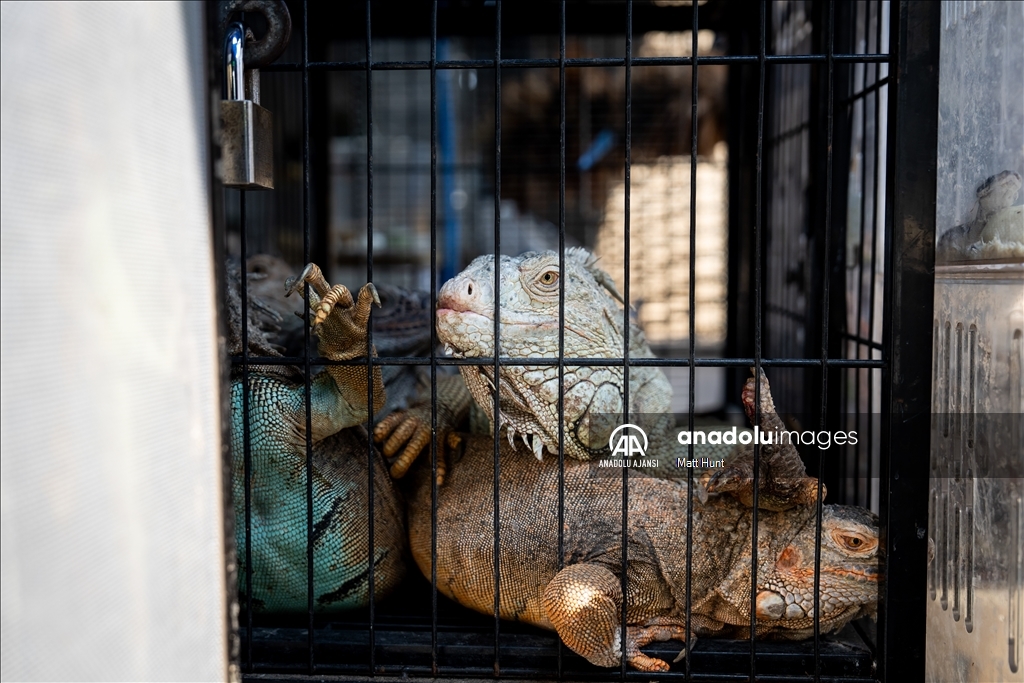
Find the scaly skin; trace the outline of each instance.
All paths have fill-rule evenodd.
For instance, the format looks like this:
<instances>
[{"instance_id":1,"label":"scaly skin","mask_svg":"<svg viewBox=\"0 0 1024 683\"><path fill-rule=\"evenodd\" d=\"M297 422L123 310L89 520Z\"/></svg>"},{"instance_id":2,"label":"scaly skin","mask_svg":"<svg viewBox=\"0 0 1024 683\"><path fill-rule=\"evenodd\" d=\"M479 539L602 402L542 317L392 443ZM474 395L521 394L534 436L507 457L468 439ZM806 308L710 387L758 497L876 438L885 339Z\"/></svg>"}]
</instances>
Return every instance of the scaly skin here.
<instances>
[{"instance_id":1,"label":"scaly skin","mask_svg":"<svg viewBox=\"0 0 1024 683\"><path fill-rule=\"evenodd\" d=\"M296 370L280 366L256 366L249 371L249 419L251 462L252 598L255 611L307 611L306 421L305 386ZM367 372L365 366L329 366L312 378L310 390L313 451L313 495L314 605L317 610L336 610L365 606L369 601L368 476L368 436L360 425L367 420ZM310 317L319 340L319 352L325 359L344 360L366 357L367 325L371 305L378 300L372 283L362 287L355 302L345 287L328 285L314 264L309 265L301 278L289 283L291 291L300 291L304 282L310 282ZM399 498L379 457L373 458L375 541L373 556L375 597L383 598L403 576L404 518ZM233 373L231 390L233 479L240 594L246 595L243 380L239 369ZM241 317L237 269L229 276L229 347L234 354L240 352ZM256 323L260 315L249 316L249 350L253 355L279 356ZM385 394L378 367L373 373L374 409L383 405ZM250 311L266 315L273 310L251 299Z\"/></svg>"},{"instance_id":2,"label":"scaly skin","mask_svg":"<svg viewBox=\"0 0 1024 683\"><path fill-rule=\"evenodd\" d=\"M374 345L378 354L385 356L420 356L429 354L432 321L429 294L381 284L376 287L382 306L371 316ZM303 318L294 314L296 306L294 298L287 298L282 283L295 276L293 268L282 259L266 254L257 254L246 259L250 296L269 310L273 344L286 356L302 357L305 339ZM428 384L428 372L421 367L408 365L390 365L380 368L387 395L384 405L375 415L375 422L396 410L408 408L424 384ZM310 357L318 356L316 335L310 335Z\"/></svg>"},{"instance_id":3,"label":"scaly skin","mask_svg":"<svg viewBox=\"0 0 1024 683\"><path fill-rule=\"evenodd\" d=\"M559 356L558 255L551 251L501 258L501 355L516 358ZM564 358L621 357L623 353L623 313L615 300L621 300L609 275L595 266L595 258L582 248L572 248L566 251ZM482 256L442 287L438 298L437 333L448 354L465 358L493 356L494 277L493 256ZM558 367L549 366L506 366L501 369L501 425L511 443L518 435L538 460L558 450ZM615 414L622 412L623 370L619 366L564 366L565 453L570 457L587 460L606 453L608 433L606 429L592 429L591 416ZM401 478L430 442L430 406L425 397L406 412L395 412L378 422L373 435L388 456L398 455L390 472ZM472 397L493 426L493 371L491 367L460 366L464 383L445 378L438 383L437 434L448 434L469 414ZM630 371L630 415L668 412L672 390L662 370L651 367L633 367ZM630 357L645 358L653 355L639 326L630 324ZM439 483L443 482L446 438L438 438Z\"/></svg>"},{"instance_id":4,"label":"scaly skin","mask_svg":"<svg viewBox=\"0 0 1024 683\"><path fill-rule=\"evenodd\" d=\"M576 427L593 414L621 412L622 376L606 368L566 369L566 449L565 490L565 555L557 558L558 467L550 460L539 465L522 456L535 451L539 440L548 451L557 435L557 376L548 368L506 368L501 375L501 425L531 435L531 442L501 444L501 616L555 629L568 646L597 665L615 666L624 654L619 639L621 548L621 471L583 461L604 444ZM796 449L787 444L762 447L759 461L757 631L760 636L801 639L812 635L816 481L807 476ZM667 663L644 655L639 648L654 640L685 639L687 484L676 480L632 475L630 479L627 658L632 667L647 671L665 671ZM719 472L705 473L693 492L692 623L694 634L746 636L750 625L751 524L753 448L738 448ZM439 491L437 536L438 588L450 598L487 614L493 609L493 440L470 435L452 457L448 477ZM821 562L821 629L827 633L860 616L875 614L877 600L878 532L875 516L859 508L825 506ZM502 354L523 359L557 353L557 256L549 252L502 259L501 331ZM616 357L622 354L621 312L604 290L610 280L581 249L566 254L566 357ZM475 358L493 353L493 259L483 258L445 285L439 299L438 332L453 354ZM430 479L420 467L409 509L411 550L420 569L430 577ZM669 393L661 371L635 367L630 400L639 412L667 412ZM759 411L762 431L781 427L763 372L758 393L754 378L748 380L741 399L752 422ZM478 406L489 412L494 397L488 369L462 368ZM638 331L631 333L633 357L651 355ZM674 456L675 446L659 446Z\"/></svg>"},{"instance_id":5,"label":"scaly skin","mask_svg":"<svg viewBox=\"0 0 1024 683\"><path fill-rule=\"evenodd\" d=\"M567 249L564 273L560 273L556 252L529 252L517 257L500 257L500 290L501 356L557 358L559 351L559 278L565 281L564 358L621 357L624 351L623 316L611 278L596 266L594 258L584 248ZM437 326L439 338L456 357L486 357L494 354L494 257L484 256L475 259L464 271L443 286L438 299ZM499 429L505 429L510 443L518 433L539 460L545 451L555 454L558 448L558 368L553 366L506 366L499 371L500 403ZM608 434L602 429L591 433L591 417L622 413L624 393L623 368L612 366L565 366L564 375L565 454L582 461L597 457L606 450ZM654 367L633 367L630 371L630 414L667 413L672 392L663 371ZM463 365L460 369L470 392L493 423L493 367ZM653 355L640 329L632 323L629 330L630 357L647 358Z\"/></svg>"},{"instance_id":6,"label":"scaly skin","mask_svg":"<svg viewBox=\"0 0 1024 683\"><path fill-rule=\"evenodd\" d=\"M796 506L817 504L819 481L806 475L806 469L797 449L788 441L777 440L761 447L758 463L758 509L773 511L783 511ZM738 445L728 457L723 468L705 474L701 477L705 493L730 493L747 507L753 507L754 445ZM761 414L759 426L762 433L779 433L786 428L775 408L767 377L760 371L760 392L757 392L753 376L747 380L741 395L741 402L751 424L755 424L757 413ZM823 500L827 492L822 483L820 494ZM760 407L756 410L755 405L758 398ZM698 495L706 495L699 490Z\"/></svg>"},{"instance_id":7,"label":"scaly skin","mask_svg":"<svg viewBox=\"0 0 1024 683\"><path fill-rule=\"evenodd\" d=\"M503 355L521 359L558 356L558 256L553 251L501 258L501 334ZM597 267L589 253L577 247L566 252L564 357L622 357L622 310L617 306L611 277ZM606 419L622 412L622 367L564 367L565 454L581 460L607 456L609 429L622 421ZM494 275L492 256L480 257L442 287L438 302L438 335L450 353L461 358L493 355ZM501 423L511 444L517 431L527 449L540 459L544 450L556 454L558 441L558 368L550 366L503 366L501 373ZM675 431L669 414L670 387L662 371L654 367L631 367L630 411L660 445L659 459L675 477L674 458L689 456L686 447L676 447ZM759 478L759 508L775 510L816 501L818 481L807 477L800 456L792 445L762 447ZM405 413L394 412L378 424L374 434L389 456L406 446L391 474L401 477L415 458L429 443L430 405L420 405ZM701 477L711 492L729 492L752 504L753 447L738 447L724 470ZM438 433L454 428L468 411L469 400L464 390L447 380L438 386ZM490 419L493 412L492 367L462 366L461 370L471 395ZM761 430L768 431L784 427L772 404L768 382L761 373ZM632 358L653 356L640 330L631 326L630 353ZM729 454L729 446L700 445L695 450L695 457L723 458ZM753 423L754 383L749 380L743 399ZM443 482L444 459L439 457L439 483ZM445 439L438 440L438 456L444 456Z\"/></svg>"},{"instance_id":8,"label":"scaly skin","mask_svg":"<svg viewBox=\"0 0 1024 683\"><path fill-rule=\"evenodd\" d=\"M565 460L564 553L560 571L558 553L558 469L553 462L539 465L524 457L521 448L501 442L500 461L500 616L556 630L566 645L598 666L616 666L623 654L620 642L621 588L621 469L599 468L595 462ZM689 488L685 481L630 475L629 486L626 659L632 667L645 671L666 671L669 664L641 653L640 647L655 640L686 640L686 535ZM450 467L437 504L437 586L443 594L465 606L490 615L494 605L493 524L493 439L468 435L461 454ZM745 637L749 634L752 514L742 499L751 497L749 486L731 489L732 495L707 495L699 485L694 492L692 538L692 635ZM813 636L815 505L798 504L759 514L756 616L758 637L800 639ZM879 548L877 518L859 507L824 506L820 570L821 632L836 631L853 619L876 614ZM431 489L425 468L419 468L409 506L410 544L414 559L425 576L431 576Z\"/></svg>"}]
</instances>

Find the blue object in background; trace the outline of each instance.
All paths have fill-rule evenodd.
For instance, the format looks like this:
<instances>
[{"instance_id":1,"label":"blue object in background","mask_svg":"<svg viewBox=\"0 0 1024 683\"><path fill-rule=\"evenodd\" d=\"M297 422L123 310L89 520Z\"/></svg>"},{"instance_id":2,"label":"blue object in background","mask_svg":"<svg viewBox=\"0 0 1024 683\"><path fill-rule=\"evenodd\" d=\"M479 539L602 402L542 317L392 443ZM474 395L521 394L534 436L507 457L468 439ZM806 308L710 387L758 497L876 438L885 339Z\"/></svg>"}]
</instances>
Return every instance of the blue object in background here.
<instances>
[{"instance_id":1,"label":"blue object in background","mask_svg":"<svg viewBox=\"0 0 1024 683\"><path fill-rule=\"evenodd\" d=\"M586 151L580 156L577 162L577 166L580 171L588 171L596 165L611 149L614 143L615 137L613 132L606 128L600 131Z\"/></svg>"}]
</instances>

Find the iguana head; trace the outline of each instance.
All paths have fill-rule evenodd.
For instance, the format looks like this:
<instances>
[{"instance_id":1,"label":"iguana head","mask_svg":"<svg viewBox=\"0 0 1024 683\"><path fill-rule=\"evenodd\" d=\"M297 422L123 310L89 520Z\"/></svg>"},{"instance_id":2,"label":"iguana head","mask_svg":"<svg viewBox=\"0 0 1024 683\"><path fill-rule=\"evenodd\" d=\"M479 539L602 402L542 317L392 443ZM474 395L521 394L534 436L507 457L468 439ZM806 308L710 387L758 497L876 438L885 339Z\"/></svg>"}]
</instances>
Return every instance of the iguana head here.
<instances>
[{"instance_id":1,"label":"iguana head","mask_svg":"<svg viewBox=\"0 0 1024 683\"><path fill-rule=\"evenodd\" d=\"M756 598L757 624L776 637L798 639L813 635L815 538L815 506L811 505L776 514L765 514L763 526L759 524L759 537L770 544L770 550L758 558L758 592ZM875 616L877 609L880 549L878 518L859 506L825 505L822 517L820 574L820 632L836 631L851 620L864 616ZM749 613L749 573L745 591L737 590L740 600L729 600L744 613Z\"/></svg>"},{"instance_id":2,"label":"iguana head","mask_svg":"<svg viewBox=\"0 0 1024 683\"><path fill-rule=\"evenodd\" d=\"M560 329L564 329L564 358L620 358L624 355L623 312L616 301L621 300L609 275L595 265L595 258L581 247L566 250L562 269L557 252L527 252L517 257L501 256L499 264L499 297L495 296L495 257L482 255L442 287L438 300L437 333L447 352L459 358L491 357L494 353L494 321L496 300L500 308L500 355L513 358L558 358ZM501 386L499 428L505 428L511 442L518 431L527 447L540 459L545 449L556 454L558 443L558 367L552 366L503 366L497 384L490 366L465 366L460 368L476 401L494 423L492 393L496 384ZM607 447L607 433L590 433L589 415L621 413L623 400L623 369L615 366L582 367L569 365L564 368L564 405L566 454L581 459L590 459ZM630 373L631 412L667 412L671 390L662 372L655 368L633 368ZM651 356L642 332L634 325L630 326L630 356L635 357ZM559 318L559 290L564 285L564 321Z\"/></svg>"},{"instance_id":3,"label":"iguana head","mask_svg":"<svg viewBox=\"0 0 1024 683\"><path fill-rule=\"evenodd\" d=\"M558 357L559 302L560 280L565 280L565 357L604 357L622 354L622 313L615 300L622 301L609 276L594 265L597 260L581 247L566 250L564 272L560 271L558 255L554 251L528 252L516 257L502 256L500 260L499 287L500 291L501 355L513 357ZM438 301L438 330L441 341L458 357L492 356L495 303L494 256L486 255L477 258L461 273L446 283L441 289Z\"/></svg>"}]
</instances>

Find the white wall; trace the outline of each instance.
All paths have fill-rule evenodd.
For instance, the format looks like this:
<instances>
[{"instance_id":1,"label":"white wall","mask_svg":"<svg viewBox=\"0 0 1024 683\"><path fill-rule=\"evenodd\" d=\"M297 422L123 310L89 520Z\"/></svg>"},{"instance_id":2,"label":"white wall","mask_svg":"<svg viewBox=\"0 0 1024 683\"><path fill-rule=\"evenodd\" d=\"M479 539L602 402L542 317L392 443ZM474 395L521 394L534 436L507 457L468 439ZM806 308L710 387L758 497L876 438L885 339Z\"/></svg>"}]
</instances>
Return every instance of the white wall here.
<instances>
[{"instance_id":1,"label":"white wall","mask_svg":"<svg viewBox=\"0 0 1024 683\"><path fill-rule=\"evenodd\" d=\"M2 676L4 680L220 680L227 672L218 369L208 199L202 3L4 3L0 7L0 43L2 287L2 436L2 515Z\"/></svg>"}]
</instances>

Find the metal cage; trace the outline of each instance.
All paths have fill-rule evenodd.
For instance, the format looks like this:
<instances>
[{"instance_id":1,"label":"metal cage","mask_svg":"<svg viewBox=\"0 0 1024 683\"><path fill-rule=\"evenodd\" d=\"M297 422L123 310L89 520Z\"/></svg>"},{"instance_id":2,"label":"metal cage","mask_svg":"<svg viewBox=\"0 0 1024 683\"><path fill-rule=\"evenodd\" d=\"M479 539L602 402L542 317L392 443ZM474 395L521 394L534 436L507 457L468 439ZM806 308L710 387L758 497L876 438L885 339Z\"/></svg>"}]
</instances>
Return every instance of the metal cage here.
<instances>
[{"instance_id":1,"label":"metal cage","mask_svg":"<svg viewBox=\"0 0 1024 683\"><path fill-rule=\"evenodd\" d=\"M612 142L623 184L623 297L630 303L631 171L634 167L634 81L640 71L666 67L686 73L690 93L680 93L687 114L674 142L689 155L688 283L696 282L700 83L710 67L725 67L728 77L723 112L728 205L724 345L709 354L697 344L695 286L684 291L688 321L684 341L662 357L602 359L529 359L531 365L571 366L620 364L627 378L631 367L688 368L688 419L694 420L696 368L722 368L728 396L736 395L748 366L771 368L779 404L821 429L854 423L870 436L836 458L804 457L837 501L868 506L880 514L885 558L877 625L857 623L839 638L819 636L803 643L778 643L747 641L699 640L669 675L595 668L565 648L554 634L498 620L481 617L438 597L436 583L413 586L385 605L372 605L350 617L324 620L313 609L312 542L309 546L308 618L275 620L255 615L241 594L236 656L244 680L414 677L678 680L913 680L924 675L930 380L939 9L936 3L779 1L757 5L729 0L690 2L547 2L525 7L497 2L313 3L288 1L296 29L291 45L277 62L263 69L263 103L280 117L275 132L277 191L261 194L226 189L215 195L215 244L242 256L274 250L295 263L330 262L339 272L391 277L430 289L431 315L437 310L437 285L456 270L451 241L462 234L447 198L457 173L473 174L489 225L462 239L485 239L496 255L511 240L503 236L503 170L517 151L503 148L503 82L531 70L557 76L557 115L544 139L550 165L537 172L553 183L552 244L563 256L568 243L592 240L580 171L586 133L567 109L568 82L585 70L611 69L622 76L621 138ZM416 259L381 249L381 216L396 222L378 198L399 174L419 174L416 207L430 234ZM428 128L427 145L393 163L374 139L384 112L374 105L387 78L402 77L405 121ZM487 111L465 105L488 120L490 147L468 161L450 153L451 136L468 124L441 90L462 77L487 86ZM346 219L365 233L345 253L331 251L332 177L344 178ZM433 383L443 366L528 364L507 358L450 359L431 352L428 358L378 357L355 365L424 365ZM691 32L688 54L638 56L637 37L650 30ZM211 96L221 93L219 7L208 2ZM245 374L252 365L283 361L304 370L308 397L311 365L332 362L310 356L270 360L244 354L228 361ZM590 35L615 53L576 57L566 54L570 39ZM498 438L495 430L494 548L501 544ZM702 54L697 40L705 27L728 39L719 54ZM330 145L330 130L338 124L358 131L361 143ZM464 37L473 54L448 55L451 36ZM307 538L312 539L312 479L307 469ZM542 57L523 49L530 36L546 37ZM670 661L679 649L664 643L647 648ZM347 112L348 124L329 120L339 109ZM623 487L623 534L630 503Z\"/></svg>"}]
</instances>

